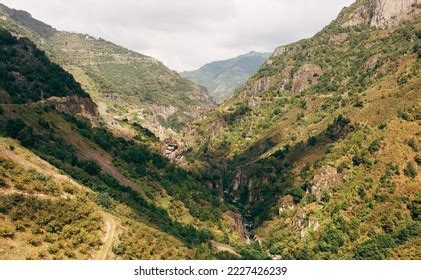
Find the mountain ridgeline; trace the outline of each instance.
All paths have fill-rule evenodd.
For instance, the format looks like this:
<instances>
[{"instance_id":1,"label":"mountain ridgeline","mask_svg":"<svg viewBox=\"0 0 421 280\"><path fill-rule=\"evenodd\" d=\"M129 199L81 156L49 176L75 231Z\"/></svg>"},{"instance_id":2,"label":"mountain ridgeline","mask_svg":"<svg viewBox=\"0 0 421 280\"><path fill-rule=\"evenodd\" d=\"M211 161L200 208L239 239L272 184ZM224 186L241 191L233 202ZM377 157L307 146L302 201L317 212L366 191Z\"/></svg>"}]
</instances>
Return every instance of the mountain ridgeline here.
<instances>
[{"instance_id":1,"label":"mountain ridgeline","mask_svg":"<svg viewBox=\"0 0 421 280\"><path fill-rule=\"evenodd\" d=\"M220 103L233 95L236 89L242 86L247 81L249 77L256 73L257 71L263 64L271 54L269 53L260 53L252 51L246 54L227 60L211 62L198 69L199 70L182 72L181 75L186 78L198 84L206 87L209 91L210 96L218 103Z\"/></svg>"},{"instance_id":2,"label":"mountain ridgeline","mask_svg":"<svg viewBox=\"0 0 421 280\"><path fill-rule=\"evenodd\" d=\"M205 77L230 76L236 68L248 69L252 76L230 97L215 108L205 90L168 69L156 60L90 36L59 31L32 18L28 13L10 9L0 4L0 150L0 259L420 259L421 236L420 121L421 6L417 0L360 0L343 9L337 18L313 37L277 48L262 64L233 60L206 65L198 73ZM225 84L228 88L237 82L233 77ZM151 130L161 137L172 136L162 142ZM121 134L121 129L129 129L131 133ZM245 56L260 56L254 53Z\"/></svg>"}]
</instances>

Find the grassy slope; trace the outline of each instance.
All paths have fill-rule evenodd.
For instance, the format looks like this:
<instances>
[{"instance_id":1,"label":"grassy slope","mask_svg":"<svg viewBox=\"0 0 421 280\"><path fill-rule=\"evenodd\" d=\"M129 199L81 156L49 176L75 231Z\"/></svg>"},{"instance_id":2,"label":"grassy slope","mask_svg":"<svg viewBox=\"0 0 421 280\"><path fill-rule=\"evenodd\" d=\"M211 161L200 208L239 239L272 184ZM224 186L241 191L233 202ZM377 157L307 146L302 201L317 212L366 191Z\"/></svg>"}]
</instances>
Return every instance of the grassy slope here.
<instances>
[{"instance_id":1,"label":"grassy slope","mask_svg":"<svg viewBox=\"0 0 421 280\"><path fill-rule=\"evenodd\" d=\"M130 258L159 259L190 258L194 256L193 251L185 246L180 241L145 224L136 219L124 216L131 212L124 204L113 201L113 206L117 211L100 207L97 202L99 194L87 187L77 182L20 145L17 141L6 138L0 138L0 176L2 184L0 191L0 218L2 222L0 229L0 259L89 259ZM112 252L124 243L133 243L133 251L124 255L117 255ZM115 234L109 234L112 229Z\"/></svg>"}]
</instances>

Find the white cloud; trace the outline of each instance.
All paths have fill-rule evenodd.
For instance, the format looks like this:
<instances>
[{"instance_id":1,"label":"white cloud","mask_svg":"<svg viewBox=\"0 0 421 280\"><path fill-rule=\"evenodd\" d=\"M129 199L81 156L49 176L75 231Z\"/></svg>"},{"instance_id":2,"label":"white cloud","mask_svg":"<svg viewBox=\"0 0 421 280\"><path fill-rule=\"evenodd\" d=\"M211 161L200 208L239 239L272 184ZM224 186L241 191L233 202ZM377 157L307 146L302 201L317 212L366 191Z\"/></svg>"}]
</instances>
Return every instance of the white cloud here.
<instances>
[{"instance_id":1,"label":"white cloud","mask_svg":"<svg viewBox=\"0 0 421 280\"><path fill-rule=\"evenodd\" d=\"M1 0L9 7L28 11L36 18L61 30L80 32L103 38L163 61L169 67L176 70L189 70L197 68L210 61L228 58L253 50L260 51L271 51L278 46L311 36L335 18L342 8L354 2L353 0L302 0L298 1L284 0L127 0L112 1L91 0Z\"/></svg>"}]
</instances>

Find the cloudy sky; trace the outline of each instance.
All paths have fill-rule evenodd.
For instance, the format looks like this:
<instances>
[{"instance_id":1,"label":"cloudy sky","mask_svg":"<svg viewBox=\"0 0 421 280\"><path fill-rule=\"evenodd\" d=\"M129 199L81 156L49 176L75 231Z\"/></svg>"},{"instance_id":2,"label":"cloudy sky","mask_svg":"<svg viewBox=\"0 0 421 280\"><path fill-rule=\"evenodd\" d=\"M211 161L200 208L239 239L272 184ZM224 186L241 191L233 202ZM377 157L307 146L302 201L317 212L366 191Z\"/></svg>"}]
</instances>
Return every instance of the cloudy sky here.
<instances>
[{"instance_id":1,"label":"cloudy sky","mask_svg":"<svg viewBox=\"0 0 421 280\"><path fill-rule=\"evenodd\" d=\"M116 1L86 0L0 0L0 2L12 8L26 10L36 18L47 23L60 30L85 33L112 41L128 48L159 59L172 69L179 71L195 69L210 61L230 58L253 50L271 52L277 46L311 36L335 18L342 8L351 4L355 0L177 0L120 0Z\"/></svg>"}]
</instances>

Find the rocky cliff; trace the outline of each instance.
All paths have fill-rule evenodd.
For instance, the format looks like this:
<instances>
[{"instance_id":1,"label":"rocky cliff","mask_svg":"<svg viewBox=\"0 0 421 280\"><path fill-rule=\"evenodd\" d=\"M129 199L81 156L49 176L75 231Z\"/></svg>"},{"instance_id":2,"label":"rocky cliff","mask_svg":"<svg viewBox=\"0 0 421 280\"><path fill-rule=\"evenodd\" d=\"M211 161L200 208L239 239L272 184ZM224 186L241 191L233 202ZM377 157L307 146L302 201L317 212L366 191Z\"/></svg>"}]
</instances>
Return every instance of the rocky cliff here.
<instances>
[{"instance_id":1,"label":"rocky cliff","mask_svg":"<svg viewBox=\"0 0 421 280\"><path fill-rule=\"evenodd\" d=\"M382 28L395 26L402 22L414 19L421 14L419 0L368 0L366 1L362 1L355 3L359 6L347 16L344 23L341 25L344 27L349 27L363 24L367 24L373 27L378 27Z\"/></svg>"}]
</instances>

